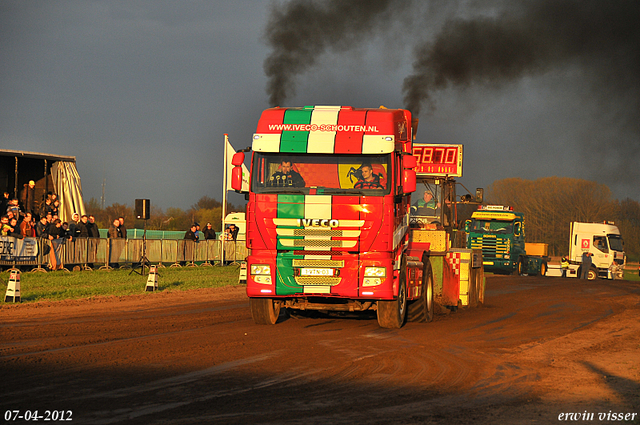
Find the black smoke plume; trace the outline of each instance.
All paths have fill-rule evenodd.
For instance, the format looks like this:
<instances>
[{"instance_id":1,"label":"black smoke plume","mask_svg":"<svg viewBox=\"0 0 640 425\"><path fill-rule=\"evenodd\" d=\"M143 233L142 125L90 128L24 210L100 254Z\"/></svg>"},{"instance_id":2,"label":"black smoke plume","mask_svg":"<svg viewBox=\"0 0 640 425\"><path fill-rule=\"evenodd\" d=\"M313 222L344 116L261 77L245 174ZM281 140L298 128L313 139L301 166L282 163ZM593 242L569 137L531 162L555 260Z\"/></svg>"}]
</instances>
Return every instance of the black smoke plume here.
<instances>
[{"instance_id":1,"label":"black smoke plume","mask_svg":"<svg viewBox=\"0 0 640 425\"><path fill-rule=\"evenodd\" d=\"M637 126L639 121L640 66L640 2L633 0L602 1L598 0L545 0L517 3L507 3L507 10L494 17L448 20L434 39L417 48L412 74L405 79L403 87L405 106L418 116L423 104L433 109L432 93L450 87L464 88L473 85L485 85L494 87L527 76L534 76L566 66L577 65L592 83L595 91L602 96L603 90L614 96L623 97L630 101L635 124L626 123ZM633 93L631 100L624 94Z\"/></svg>"},{"instance_id":2,"label":"black smoke plume","mask_svg":"<svg viewBox=\"0 0 640 425\"><path fill-rule=\"evenodd\" d=\"M268 79L267 91L270 106L281 105L286 98L295 92L294 77L302 73L314 65L317 59L328 49L345 50L364 39L378 29L385 26L379 24L383 20L392 20L397 12L408 6L410 2L406 0L333 0L326 1L294 0L282 6L273 6L266 30L266 40L273 50L264 63L264 69Z\"/></svg>"}]
</instances>

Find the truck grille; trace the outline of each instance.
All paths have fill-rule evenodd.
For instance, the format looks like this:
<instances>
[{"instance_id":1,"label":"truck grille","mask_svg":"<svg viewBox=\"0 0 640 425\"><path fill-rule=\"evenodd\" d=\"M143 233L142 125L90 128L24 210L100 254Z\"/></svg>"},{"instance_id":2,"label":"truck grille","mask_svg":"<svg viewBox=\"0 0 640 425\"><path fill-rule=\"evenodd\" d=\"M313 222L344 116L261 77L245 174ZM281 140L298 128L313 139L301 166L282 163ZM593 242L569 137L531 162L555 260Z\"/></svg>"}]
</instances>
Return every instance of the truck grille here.
<instances>
[{"instance_id":1,"label":"truck grille","mask_svg":"<svg viewBox=\"0 0 640 425\"><path fill-rule=\"evenodd\" d=\"M335 247L348 248L352 247L356 245L357 241L339 240L329 240L307 239L280 239L280 243L284 246L293 248L300 247Z\"/></svg>"},{"instance_id":2,"label":"truck grille","mask_svg":"<svg viewBox=\"0 0 640 425\"><path fill-rule=\"evenodd\" d=\"M480 237L472 238L471 245L471 249L481 249L484 258L496 258L499 254L501 259L504 254L509 254L509 241L507 240L498 239L494 236L495 237Z\"/></svg>"},{"instance_id":3,"label":"truck grille","mask_svg":"<svg viewBox=\"0 0 640 425\"><path fill-rule=\"evenodd\" d=\"M296 283L303 286L308 285L312 285L333 286L338 285L342 279L339 277L322 277L310 276L312 277L306 276L296 276L295 279Z\"/></svg>"},{"instance_id":4,"label":"truck grille","mask_svg":"<svg viewBox=\"0 0 640 425\"><path fill-rule=\"evenodd\" d=\"M339 237L343 237L343 231L339 230L327 230L319 229L321 230L311 229L293 229L293 236L318 236Z\"/></svg>"},{"instance_id":5,"label":"truck grille","mask_svg":"<svg viewBox=\"0 0 640 425\"><path fill-rule=\"evenodd\" d=\"M350 249L355 247L362 233L361 229L364 225L364 220L330 220L334 222L340 227L327 227L313 226L301 227L301 219L276 218L272 220L276 227L275 228L279 245L285 248L297 248L307 250L330 250L331 248Z\"/></svg>"},{"instance_id":6,"label":"truck grille","mask_svg":"<svg viewBox=\"0 0 640 425\"><path fill-rule=\"evenodd\" d=\"M343 268L345 263L344 260L314 259L293 259L292 267L315 267L338 268Z\"/></svg>"}]
</instances>

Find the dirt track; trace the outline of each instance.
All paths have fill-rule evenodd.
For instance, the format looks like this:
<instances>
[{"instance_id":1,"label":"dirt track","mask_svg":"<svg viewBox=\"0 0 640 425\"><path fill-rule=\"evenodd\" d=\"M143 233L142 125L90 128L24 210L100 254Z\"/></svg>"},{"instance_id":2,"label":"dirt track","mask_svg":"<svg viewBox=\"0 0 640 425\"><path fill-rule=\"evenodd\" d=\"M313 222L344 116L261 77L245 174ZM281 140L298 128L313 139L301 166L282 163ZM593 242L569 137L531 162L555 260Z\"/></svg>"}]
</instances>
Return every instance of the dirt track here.
<instances>
[{"instance_id":1,"label":"dirt track","mask_svg":"<svg viewBox=\"0 0 640 425\"><path fill-rule=\"evenodd\" d=\"M632 423L640 423L640 284L627 282L587 282L570 279L489 276L485 303L482 307L437 317L432 324L409 323L399 330L379 329L374 316L290 318L272 327L253 324L243 286L185 292L163 292L130 297L1 306L0 311L0 369L2 376L0 415L9 410L71 410L74 424L169 424L238 423L300 424L457 423L504 424L557 423L560 413L595 413L590 423L610 423L599 419L598 413L636 414Z\"/></svg>"}]
</instances>

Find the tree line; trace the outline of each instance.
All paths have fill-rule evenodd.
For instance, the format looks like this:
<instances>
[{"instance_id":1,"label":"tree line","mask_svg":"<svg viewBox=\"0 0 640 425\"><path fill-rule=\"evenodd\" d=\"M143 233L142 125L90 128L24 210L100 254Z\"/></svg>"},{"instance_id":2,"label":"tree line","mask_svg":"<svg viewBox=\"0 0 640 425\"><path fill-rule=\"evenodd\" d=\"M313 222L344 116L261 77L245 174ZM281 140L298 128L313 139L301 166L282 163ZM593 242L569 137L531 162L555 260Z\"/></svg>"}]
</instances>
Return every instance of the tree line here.
<instances>
[{"instance_id":1,"label":"tree line","mask_svg":"<svg viewBox=\"0 0 640 425\"><path fill-rule=\"evenodd\" d=\"M170 207L165 210L151 204L150 218L147 222L147 230L187 231L192 223L199 223L203 230L207 222L211 222L213 229L217 232L221 231L222 211L222 202L204 195L198 202L186 210L180 208ZM135 207L124 204L115 203L103 209L95 198L91 198L85 205L87 215L94 215L99 228L107 228L117 217L124 217L127 228L142 228L144 224L143 220L136 220L135 215ZM246 205L238 206L227 202L227 213L238 212L245 212Z\"/></svg>"},{"instance_id":2,"label":"tree line","mask_svg":"<svg viewBox=\"0 0 640 425\"><path fill-rule=\"evenodd\" d=\"M527 180L519 178L511 178L495 181L487 190L486 198L488 203L513 206L514 210L525 214L526 237L527 242L547 243L549 247L549 255L560 256L568 254L570 225L572 221L585 222L613 222L619 229L624 240L626 253L633 260L640 258L640 203L628 198L621 201L613 199L611 191L606 185L580 179L557 177L546 177L535 180Z\"/></svg>"},{"instance_id":3,"label":"tree line","mask_svg":"<svg viewBox=\"0 0 640 425\"><path fill-rule=\"evenodd\" d=\"M570 223L574 221L585 222L613 221L619 229L625 242L625 250L628 256L635 261L640 258L640 203L628 198L621 201L613 199L611 191L606 185L586 180L560 177L546 177L535 180L527 180L519 178L510 178L496 181L488 187L485 196L487 203L513 206L514 210L525 214L526 232L526 241L531 242L547 243L549 247L549 255L560 256L568 254ZM215 231L221 231L222 203L210 197L204 196L187 210L171 207L164 210L156 206L151 206L151 217L147 222L147 230L173 230L186 231L192 223L197 222L203 229L207 222L211 222ZM124 217L128 228L143 228L143 221L135 219L133 206L115 203L103 209L95 198L91 198L85 205L88 214L94 215L100 228L107 228L115 218ZM246 206L227 203L227 213L245 211Z\"/></svg>"}]
</instances>

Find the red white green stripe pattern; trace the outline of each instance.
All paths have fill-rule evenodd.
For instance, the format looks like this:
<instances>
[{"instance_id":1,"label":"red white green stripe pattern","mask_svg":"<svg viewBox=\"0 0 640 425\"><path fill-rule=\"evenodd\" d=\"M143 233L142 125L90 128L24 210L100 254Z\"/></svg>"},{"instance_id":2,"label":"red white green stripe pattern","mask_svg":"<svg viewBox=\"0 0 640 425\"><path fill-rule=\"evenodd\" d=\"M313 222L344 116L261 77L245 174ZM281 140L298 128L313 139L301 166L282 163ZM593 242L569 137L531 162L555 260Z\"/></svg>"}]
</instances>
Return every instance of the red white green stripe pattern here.
<instances>
[{"instance_id":1,"label":"red white green stripe pattern","mask_svg":"<svg viewBox=\"0 0 640 425\"><path fill-rule=\"evenodd\" d=\"M387 110L355 109L350 107L332 106L307 106L302 108L272 108L264 111L253 139L252 150L263 152L298 153L331 153L376 154L393 152L395 145L395 133L394 124Z\"/></svg>"}]
</instances>

